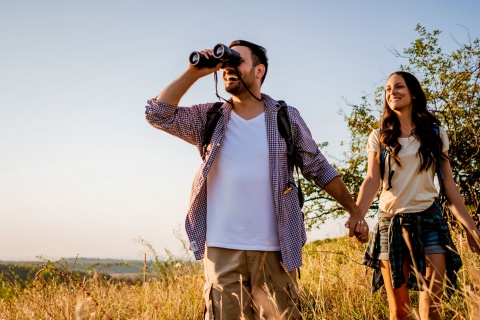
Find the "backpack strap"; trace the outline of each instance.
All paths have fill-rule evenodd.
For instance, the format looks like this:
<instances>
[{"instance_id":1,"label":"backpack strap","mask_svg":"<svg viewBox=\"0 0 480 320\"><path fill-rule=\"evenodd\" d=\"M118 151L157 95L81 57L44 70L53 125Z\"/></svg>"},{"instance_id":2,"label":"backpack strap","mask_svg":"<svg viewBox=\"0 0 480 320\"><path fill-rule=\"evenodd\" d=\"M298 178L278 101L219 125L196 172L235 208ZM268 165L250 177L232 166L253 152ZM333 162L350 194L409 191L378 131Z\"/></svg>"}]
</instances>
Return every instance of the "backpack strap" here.
<instances>
[{"instance_id":1,"label":"backpack strap","mask_svg":"<svg viewBox=\"0 0 480 320\"><path fill-rule=\"evenodd\" d=\"M277 123L278 129L281 135L285 141L287 146L287 161L289 166L292 166L297 173L297 187L299 203L301 209L304 204L304 197L299 177L297 157L297 154L294 148L293 136L292 133L291 126L287 110L287 105L284 100L279 100L277 101L280 106L280 108L277 113Z\"/></svg>"},{"instance_id":2,"label":"backpack strap","mask_svg":"<svg viewBox=\"0 0 480 320\"><path fill-rule=\"evenodd\" d=\"M224 102L216 102L206 111L207 118L206 122L205 129L202 141L202 160L204 160L206 153L206 149L210 142L217 123L222 113L220 109Z\"/></svg>"},{"instance_id":3,"label":"backpack strap","mask_svg":"<svg viewBox=\"0 0 480 320\"><path fill-rule=\"evenodd\" d=\"M441 165L436 166L436 172L439 185L440 189L440 191L436 201L441 207L443 204L446 200L443 181L444 181L444 174L443 169L441 163L439 164ZM435 123L433 125L433 129L435 133L440 137L440 133L439 124Z\"/></svg>"},{"instance_id":4,"label":"backpack strap","mask_svg":"<svg viewBox=\"0 0 480 320\"><path fill-rule=\"evenodd\" d=\"M277 121L278 129L281 135L284 139L287 145L288 161L289 165L295 165L296 160L295 157L294 147L291 129L290 122L287 110L287 104L282 100L278 100L280 107L277 113Z\"/></svg>"},{"instance_id":5,"label":"backpack strap","mask_svg":"<svg viewBox=\"0 0 480 320\"><path fill-rule=\"evenodd\" d=\"M441 165L436 168L436 169L439 180L439 181L441 185L442 191L443 189L443 184L444 174L442 166ZM433 129L435 133L439 136L440 136L440 132L439 125L436 123L433 124Z\"/></svg>"},{"instance_id":6,"label":"backpack strap","mask_svg":"<svg viewBox=\"0 0 480 320\"><path fill-rule=\"evenodd\" d=\"M382 145L381 149L380 158L380 177L382 182L385 174L385 161L387 153L387 151Z\"/></svg>"},{"instance_id":7,"label":"backpack strap","mask_svg":"<svg viewBox=\"0 0 480 320\"><path fill-rule=\"evenodd\" d=\"M394 170L391 170L391 165L390 161L391 155L391 148L389 147L384 148L386 147L381 146L380 163L380 175L382 183L385 175L385 168L387 161L388 163L388 184L386 190L390 190L392 187L392 179L395 172Z\"/></svg>"},{"instance_id":8,"label":"backpack strap","mask_svg":"<svg viewBox=\"0 0 480 320\"><path fill-rule=\"evenodd\" d=\"M387 157L388 153L388 149L384 146L381 143L380 146L380 176L382 183L385 175L385 164ZM380 132L381 134L381 130L380 128Z\"/></svg>"}]
</instances>

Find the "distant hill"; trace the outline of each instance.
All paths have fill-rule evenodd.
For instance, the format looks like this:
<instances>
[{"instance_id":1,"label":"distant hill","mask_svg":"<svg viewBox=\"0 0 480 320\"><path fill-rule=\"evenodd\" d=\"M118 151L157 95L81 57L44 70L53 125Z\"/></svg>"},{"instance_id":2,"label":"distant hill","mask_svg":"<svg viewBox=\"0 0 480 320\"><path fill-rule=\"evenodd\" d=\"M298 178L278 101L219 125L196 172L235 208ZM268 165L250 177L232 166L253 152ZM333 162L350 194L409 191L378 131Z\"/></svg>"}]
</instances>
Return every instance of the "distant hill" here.
<instances>
[{"instance_id":1,"label":"distant hill","mask_svg":"<svg viewBox=\"0 0 480 320\"><path fill-rule=\"evenodd\" d=\"M59 268L65 270L72 271L87 272L87 273L95 271L102 273L113 275L120 274L124 274L141 273L144 266L143 261L139 260L104 259L94 258L68 258L55 261L49 261ZM41 266L47 262L41 261L0 261L0 273L13 267L15 270L23 275L34 270L39 270ZM151 263L147 262L147 268Z\"/></svg>"},{"instance_id":2,"label":"distant hill","mask_svg":"<svg viewBox=\"0 0 480 320\"><path fill-rule=\"evenodd\" d=\"M72 272L64 270L60 268L56 269L42 269L42 266L37 263L29 264L22 262L22 265L12 264L0 264L0 282L5 281L12 285L17 285L22 288L26 286L26 284L31 282L36 279L43 279L45 280L56 279L61 282L67 282L73 279L78 280L79 279L88 278L94 275L96 273L88 273L84 271L80 271L76 270ZM108 280L113 277L109 274L98 272L102 277L103 279Z\"/></svg>"},{"instance_id":3,"label":"distant hill","mask_svg":"<svg viewBox=\"0 0 480 320\"><path fill-rule=\"evenodd\" d=\"M21 283L35 279L35 275L40 269L39 267L29 266L24 266L0 263L0 280L4 279L12 283L16 282Z\"/></svg>"}]
</instances>

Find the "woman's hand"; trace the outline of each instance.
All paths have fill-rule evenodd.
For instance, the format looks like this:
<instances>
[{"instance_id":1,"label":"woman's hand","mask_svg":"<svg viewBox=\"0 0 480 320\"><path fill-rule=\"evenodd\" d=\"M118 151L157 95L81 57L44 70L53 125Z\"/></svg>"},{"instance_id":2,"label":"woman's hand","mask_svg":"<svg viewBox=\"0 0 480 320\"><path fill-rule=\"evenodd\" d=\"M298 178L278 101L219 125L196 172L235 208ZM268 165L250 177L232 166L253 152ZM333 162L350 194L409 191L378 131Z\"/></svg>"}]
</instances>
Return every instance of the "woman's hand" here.
<instances>
[{"instance_id":1,"label":"woman's hand","mask_svg":"<svg viewBox=\"0 0 480 320\"><path fill-rule=\"evenodd\" d=\"M473 252L480 255L480 231L476 228L472 230L466 230L468 244L472 252Z\"/></svg>"},{"instance_id":2,"label":"woman's hand","mask_svg":"<svg viewBox=\"0 0 480 320\"><path fill-rule=\"evenodd\" d=\"M357 239L360 243L364 243L368 242L369 234L369 228L367 222L363 219L357 222L355 227L354 234ZM345 228L350 228L350 223L348 220L345 224Z\"/></svg>"}]
</instances>

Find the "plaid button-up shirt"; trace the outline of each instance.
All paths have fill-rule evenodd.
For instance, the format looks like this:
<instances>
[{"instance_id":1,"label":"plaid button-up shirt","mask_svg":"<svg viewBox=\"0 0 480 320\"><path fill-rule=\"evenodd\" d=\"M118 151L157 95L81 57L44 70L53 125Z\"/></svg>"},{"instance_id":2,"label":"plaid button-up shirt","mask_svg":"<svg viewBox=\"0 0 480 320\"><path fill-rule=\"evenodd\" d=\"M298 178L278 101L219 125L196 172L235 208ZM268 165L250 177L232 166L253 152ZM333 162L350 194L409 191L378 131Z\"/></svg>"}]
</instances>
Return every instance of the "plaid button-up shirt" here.
<instances>
[{"instance_id":1,"label":"plaid button-up shirt","mask_svg":"<svg viewBox=\"0 0 480 320\"><path fill-rule=\"evenodd\" d=\"M277 125L277 112L280 107L276 101L267 95L262 94L265 107L265 118L269 148L270 170L270 178L273 189L275 214L277 219L279 240L283 263L289 271L299 268L302 264L302 247L306 241L306 235L302 212L300 208L296 189L294 185L293 169L287 165L287 146L280 134ZM209 171L221 147L232 108L231 104L225 103L221 108L222 113L206 151L206 155L194 178L190 198L190 202L185 225L191 248L196 259L202 259L204 254L207 228L207 189L206 182ZM183 107L161 103L153 99L147 101L146 112L146 119L152 126L182 139L196 146L200 154L202 153L202 141L206 120L206 111L214 103L198 104L187 107ZM307 179L315 182L318 187L322 188L338 174L321 153L308 128L297 109L289 106L288 111L291 125L294 144L301 163L302 175ZM283 193L290 186L294 186L290 192Z\"/></svg>"}]
</instances>

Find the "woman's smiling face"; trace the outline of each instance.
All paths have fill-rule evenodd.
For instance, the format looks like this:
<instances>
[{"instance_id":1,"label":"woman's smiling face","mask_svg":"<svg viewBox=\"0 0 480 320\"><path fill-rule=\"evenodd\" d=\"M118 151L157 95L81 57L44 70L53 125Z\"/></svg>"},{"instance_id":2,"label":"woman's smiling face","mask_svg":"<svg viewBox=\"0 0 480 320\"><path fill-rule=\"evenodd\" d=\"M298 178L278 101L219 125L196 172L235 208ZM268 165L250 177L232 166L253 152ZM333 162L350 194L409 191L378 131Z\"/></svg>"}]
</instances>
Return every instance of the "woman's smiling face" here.
<instances>
[{"instance_id":1,"label":"woman's smiling face","mask_svg":"<svg viewBox=\"0 0 480 320\"><path fill-rule=\"evenodd\" d=\"M406 84L405 80L402 76L397 74L393 74L387 81L385 92L385 98L388 105L392 111L400 111L406 108L412 108L412 99L414 99L411 93Z\"/></svg>"}]
</instances>

